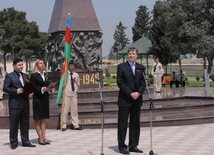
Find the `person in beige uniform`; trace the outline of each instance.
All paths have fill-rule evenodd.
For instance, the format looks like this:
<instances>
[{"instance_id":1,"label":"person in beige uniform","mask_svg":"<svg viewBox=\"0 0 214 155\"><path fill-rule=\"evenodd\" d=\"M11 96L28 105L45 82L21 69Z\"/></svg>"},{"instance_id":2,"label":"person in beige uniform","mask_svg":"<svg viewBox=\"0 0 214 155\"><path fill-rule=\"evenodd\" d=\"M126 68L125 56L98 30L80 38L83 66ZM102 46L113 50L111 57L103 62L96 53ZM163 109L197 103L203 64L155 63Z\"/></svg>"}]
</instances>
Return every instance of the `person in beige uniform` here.
<instances>
[{"instance_id":1,"label":"person in beige uniform","mask_svg":"<svg viewBox=\"0 0 214 155\"><path fill-rule=\"evenodd\" d=\"M164 73L164 71L162 65L159 61L159 58L155 58L154 62L155 61L155 63L153 65L151 73L153 75L154 79L154 91L155 89L156 93L160 93L161 92L161 88L162 84L161 85L162 76Z\"/></svg>"},{"instance_id":2,"label":"person in beige uniform","mask_svg":"<svg viewBox=\"0 0 214 155\"><path fill-rule=\"evenodd\" d=\"M3 87L5 75L4 67L2 63L0 61L0 100L4 99L3 98Z\"/></svg>"},{"instance_id":3,"label":"person in beige uniform","mask_svg":"<svg viewBox=\"0 0 214 155\"><path fill-rule=\"evenodd\" d=\"M80 82L78 73L74 72L73 73L74 67L74 61L72 60L70 60L68 68L67 78L67 82L66 83L63 87L65 89L64 94L65 92L64 103L64 109L61 110L64 110L62 114L63 114L62 121L62 131L66 131L67 127L67 119L69 110L70 108L71 122L73 124L74 130L82 130L84 129L80 128L78 120L77 100L77 90L80 85Z\"/></svg>"}]
</instances>

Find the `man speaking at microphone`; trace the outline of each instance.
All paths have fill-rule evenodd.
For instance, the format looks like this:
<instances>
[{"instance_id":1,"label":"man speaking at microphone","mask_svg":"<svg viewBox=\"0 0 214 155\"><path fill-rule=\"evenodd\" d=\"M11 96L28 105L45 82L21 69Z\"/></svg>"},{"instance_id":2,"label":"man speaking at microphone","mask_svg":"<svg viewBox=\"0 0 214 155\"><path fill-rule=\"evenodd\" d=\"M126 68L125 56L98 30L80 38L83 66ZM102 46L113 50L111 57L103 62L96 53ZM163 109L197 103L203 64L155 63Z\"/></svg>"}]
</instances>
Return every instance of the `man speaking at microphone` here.
<instances>
[{"instance_id":1,"label":"man speaking at microphone","mask_svg":"<svg viewBox=\"0 0 214 155\"><path fill-rule=\"evenodd\" d=\"M134 47L132 47L128 49L127 53L128 57L128 61L118 65L117 72L117 82L118 86L120 89L118 99L118 108L119 106L118 113L118 144L119 152L122 154L130 154L130 152L144 153L143 152L143 151L137 148L139 142L140 132L140 114L142 103L142 95L144 91L146 86L143 74L144 70L144 66L136 62L138 55L138 49ZM129 124L129 142L128 146L129 148L129 152L125 143L126 133L127 131L128 117L130 121Z\"/></svg>"}]
</instances>

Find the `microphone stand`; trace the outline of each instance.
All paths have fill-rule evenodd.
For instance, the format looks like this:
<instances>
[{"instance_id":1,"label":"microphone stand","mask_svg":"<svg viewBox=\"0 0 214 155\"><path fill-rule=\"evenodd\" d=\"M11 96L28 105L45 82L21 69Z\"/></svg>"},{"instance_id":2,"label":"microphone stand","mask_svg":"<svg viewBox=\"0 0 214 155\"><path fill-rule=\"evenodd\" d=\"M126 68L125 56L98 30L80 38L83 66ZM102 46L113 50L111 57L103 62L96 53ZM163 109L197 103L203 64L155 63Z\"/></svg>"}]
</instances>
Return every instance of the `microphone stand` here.
<instances>
[{"instance_id":1,"label":"microphone stand","mask_svg":"<svg viewBox=\"0 0 214 155\"><path fill-rule=\"evenodd\" d=\"M97 79L99 86L100 99L101 99L100 103L101 107L101 124L102 134L102 138L101 142L102 140L101 149L101 155L104 155L103 150L103 142L104 128L104 124L103 126L104 120L104 110L103 112L105 101L103 99L101 88L100 79L99 72L99 68L95 68L97 72L97 76L98 78Z\"/></svg>"},{"instance_id":2,"label":"microphone stand","mask_svg":"<svg viewBox=\"0 0 214 155\"><path fill-rule=\"evenodd\" d=\"M145 81L146 87L148 91L149 96L150 108L150 145L151 149L149 153L149 155L155 155L154 151L152 149L152 109L154 109L154 107L151 96L150 91L148 85L146 81L146 78L144 73L143 71L143 76Z\"/></svg>"}]
</instances>

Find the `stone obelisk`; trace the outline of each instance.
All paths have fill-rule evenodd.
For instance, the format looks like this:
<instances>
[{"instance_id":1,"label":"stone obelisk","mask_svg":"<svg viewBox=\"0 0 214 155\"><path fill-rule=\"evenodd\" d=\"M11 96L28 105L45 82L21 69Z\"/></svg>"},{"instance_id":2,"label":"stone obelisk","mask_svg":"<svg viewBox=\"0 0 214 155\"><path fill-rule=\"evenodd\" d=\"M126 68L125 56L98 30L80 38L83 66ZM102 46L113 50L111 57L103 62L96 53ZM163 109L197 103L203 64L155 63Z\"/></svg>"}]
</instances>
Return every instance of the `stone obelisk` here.
<instances>
[{"instance_id":1,"label":"stone obelisk","mask_svg":"<svg viewBox=\"0 0 214 155\"><path fill-rule=\"evenodd\" d=\"M67 18L68 13L70 13L71 21L72 45L71 52L71 58L74 59L75 64L75 68L80 69L91 69L96 66L102 59L102 34L101 30L94 8L91 0L55 0L55 4L53 10L48 32L49 36L49 40L46 46L47 57L48 67L52 71L60 71L63 63L64 45L63 46L64 41L63 37L64 37L65 30Z\"/></svg>"}]
</instances>

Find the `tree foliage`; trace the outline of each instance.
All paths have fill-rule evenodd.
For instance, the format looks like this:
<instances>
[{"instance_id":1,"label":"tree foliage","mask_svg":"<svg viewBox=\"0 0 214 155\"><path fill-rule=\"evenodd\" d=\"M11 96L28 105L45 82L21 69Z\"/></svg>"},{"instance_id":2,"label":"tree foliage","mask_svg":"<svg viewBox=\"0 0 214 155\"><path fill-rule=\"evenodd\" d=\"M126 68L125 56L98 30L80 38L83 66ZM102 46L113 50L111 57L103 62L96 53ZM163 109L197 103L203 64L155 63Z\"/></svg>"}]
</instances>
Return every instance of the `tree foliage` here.
<instances>
[{"instance_id":1,"label":"tree foliage","mask_svg":"<svg viewBox=\"0 0 214 155\"><path fill-rule=\"evenodd\" d=\"M45 33L40 33L39 30L38 25L34 22L28 22L26 19L26 13L21 11L15 11L13 7L11 8L5 9L2 11L0 11L0 36L2 36L2 41L0 45L0 46L4 53L4 62L7 62L5 61L5 57L6 53L11 53L12 60L13 59L18 56L23 57L26 61L26 71L28 71L28 62L31 58L32 54L36 55L41 55L41 58L44 58L44 54L40 54L45 52L41 52L44 47L46 42L47 42L48 37Z\"/></svg>"},{"instance_id":2,"label":"tree foliage","mask_svg":"<svg viewBox=\"0 0 214 155\"><path fill-rule=\"evenodd\" d=\"M150 12L149 12L147 7L142 5L140 6L139 7L137 12L136 10L136 14L135 23L133 27L132 26L133 39L132 37L133 42L137 41L139 39L143 36L148 38L149 37L150 23Z\"/></svg>"},{"instance_id":3,"label":"tree foliage","mask_svg":"<svg viewBox=\"0 0 214 155\"><path fill-rule=\"evenodd\" d=\"M214 8L214 0L165 0L163 1L157 1L154 7L153 14L152 26L150 36L151 42L152 40L153 47L157 53L157 56L160 57L160 61L164 64L172 63L179 59L181 55L194 54L200 53L200 55L207 57L209 64L208 69L208 73L212 72L211 71L214 54Z\"/></svg>"},{"instance_id":4,"label":"tree foliage","mask_svg":"<svg viewBox=\"0 0 214 155\"><path fill-rule=\"evenodd\" d=\"M116 53L123 49L124 48L129 44L129 40L126 35L125 33L125 29L126 31L127 27L123 26L122 22L120 22L118 23L120 24L116 25L116 29L114 35L114 43L112 47L113 51Z\"/></svg>"},{"instance_id":5,"label":"tree foliage","mask_svg":"<svg viewBox=\"0 0 214 155\"><path fill-rule=\"evenodd\" d=\"M114 52L113 48L111 48L109 53L108 58L110 60L115 60L117 57L116 53Z\"/></svg>"}]
</instances>

